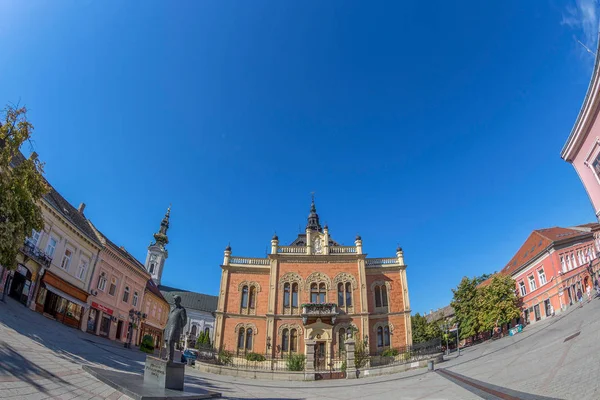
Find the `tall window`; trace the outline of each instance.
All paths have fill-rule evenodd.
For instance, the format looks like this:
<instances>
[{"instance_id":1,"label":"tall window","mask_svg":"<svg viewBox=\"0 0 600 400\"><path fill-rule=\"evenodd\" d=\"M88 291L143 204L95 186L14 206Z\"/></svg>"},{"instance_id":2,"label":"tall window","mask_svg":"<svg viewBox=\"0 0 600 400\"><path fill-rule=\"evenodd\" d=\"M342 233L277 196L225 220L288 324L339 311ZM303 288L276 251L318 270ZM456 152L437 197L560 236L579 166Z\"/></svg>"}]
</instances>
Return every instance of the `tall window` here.
<instances>
[{"instance_id":1,"label":"tall window","mask_svg":"<svg viewBox=\"0 0 600 400\"><path fill-rule=\"evenodd\" d=\"M344 284L340 282L339 284L338 282L338 305L341 307L345 306L344 305Z\"/></svg>"},{"instance_id":2,"label":"tall window","mask_svg":"<svg viewBox=\"0 0 600 400\"><path fill-rule=\"evenodd\" d=\"M196 335L197 331L197 326L195 325L193 325L191 329L191 335L194 336Z\"/></svg>"},{"instance_id":3,"label":"tall window","mask_svg":"<svg viewBox=\"0 0 600 400\"><path fill-rule=\"evenodd\" d=\"M340 352L343 351L344 351L344 347L345 339L346 332L344 328L340 328L338 335L338 348Z\"/></svg>"},{"instance_id":4,"label":"tall window","mask_svg":"<svg viewBox=\"0 0 600 400\"><path fill-rule=\"evenodd\" d=\"M382 328L381 326L377 328L377 346L379 347L383 347L383 326Z\"/></svg>"},{"instance_id":5,"label":"tall window","mask_svg":"<svg viewBox=\"0 0 600 400\"><path fill-rule=\"evenodd\" d=\"M567 272L567 269L565 261L563 255L562 257L561 255L560 260L562 271L563 273Z\"/></svg>"},{"instance_id":6,"label":"tall window","mask_svg":"<svg viewBox=\"0 0 600 400\"><path fill-rule=\"evenodd\" d=\"M139 292L135 291L133 296L132 303L132 304L134 307L137 306L138 300L138 293Z\"/></svg>"},{"instance_id":7,"label":"tall window","mask_svg":"<svg viewBox=\"0 0 600 400\"><path fill-rule=\"evenodd\" d=\"M522 280L520 283L519 281L519 285L521 296L525 296L527 293L525 284Z\"/></svg>"},{"instance_id":8,"label":"tall window","mask_svg":"<svg viewBox=\"0 0 600 400\"><path fill-rule=\"evenodd\" d=\"M566 254L565 257L566 257L567 265L567 266L570 271L573 267L571 263L571 260L568 254Z\"/></svg>"},{"instance_id":9,"label":"tall window","mask_svg":"<svg viewBox=\"0 0 600 400\"><path fill-rule=\"evenodd\" d=\"M380 284L382 285L376 285L375 288L374 292L375 298L375 307L388 307L388 299L387 288L385 284Z\"/></svg>"},{"instance_id":10,"label":"tall window","mask_svg":"<svg viewBox=\"0 0 600 400\"><path fill-rule=\"evenodd\" d=\"M390 337L390 329L388 325L384 325L386 326L379 326L377 329L377 347L379 347L390 346L391 342Z\"/></svg>"},{"instance_id":11,"label":"tall window","mask_svg":"<svg viewBox=\"0 0 600 400\"><path fill-rule=\"evenodd\" d=\"M84 280L86 273L88 265L88 261L86 260L81 260L79 266L77 274L77 278L81 280Z\"/></svg>"},{"instance_id":12,"label":"tall window","mask_svg":"<svg viewBox=\"0 0 600 400\"><path fill-rule=\"evenodd\" d=\"M528 277L530 289L532 291L536 290L536 286L535 277L532 275Z\"/></svg>"},{"instance_id":13,"label":"tall window","mask_svg":"<svg viewBox=\"0 0 600 400\"><path fill-rule=\"evenodd\" d=\"M326 287L325 283L319 283L321 284L313 283L311 285L311 302L314 303L321 303L319 304L325 303L326 299Z\"/></svg>"},{"instance_id":14,"label":"tall window","mask_svg":"<svg viewBox=\"0 0 600 400\"><path fill-rule=\"evenodd\" d=\"M244 328L240 328L238 334L238 346L237 344L238 351L241 350L242 350L246 347L244 345L245 343L245 330Z\"/></svg>"},{"instance_id":15,"label":"tall window","mask_svg":"<svg viewBox=\"0 0 600 400\"><path fill-rule=\"evenodd\" d=\"M297 352L297 341L298 337L296 329L289 329L285 328L282 332L282 353Z\"/></svg>"},{"instance_id":16,"label":"tall window","mask_svg":"<svg viewBox=\"0 0 600 400\"><path fill-rule=\"evenodd\" d=\"M151 263L149 268L149 272L150 274L154 274L155 268L155 263Z\"/></svg>"},{"instance_id":17,"label":"tall window","mask_svg":"<svg viewBox=\"0 0 600 400\"><path fill-rule=\"evenodd\" d=\"M352 291L351 284L352 283L348 282L345 284L346 290L346 306L352 306Z\"/></svg>"},{"instance_id":18,"label":"tall window","mask_svg":"<svg viewBox=\"0 0 600 400\"><path fill-rule=\"evenodd\" d=\"M254 285L245 285L242 287L241 308L241 312L247 314L253 314L256 306L256 296L257 290Z\"/></svg>"},{"instance_id":19,"label":"tall window","mask_svg":"<svg viewBox=\"0 0 600 400\"><path fill-rule=\"evenodd\" d=\"M242 294L241 307L243 308L247 308L248 306L248 286L244 286L242 289Z\"/></svg>"},{"instance_id":20,"label":"tall window","mask_svg":"<svg viewBox=\"0 0 600 400\"><path fill-rule=\"evenodd\" d=\"M571 253L571 258L572 264L574 268L578 266L576 262L576 260L574 254L575 253Z\"/></svg>"},{"instance_id":21,"label":"tall window","mask_svg":"<svg viewBox=\"0 0 600 400\"><path fill-rule=\"evenodd\" d=\"M380 286L375 286L375 293L374 291L375 297L375 306L377 307L381 307L382 304L381 299L381 290Z\"/></svg>"},{"instance_id":22,"label":"tall window","mask_svg":"<svg viewBox=\"0 0 600 400\"><path fill-rule=\"evenodd\" d=\"M338 285L338 305L343 308L344 306L348 307L352 306L352 286L350 282L345 283L341 282Z\"/></svg>"},{"instance_id":23,"label":"tall window","mask_svg":"<svg viewBox=\"0 0 600 400\"><path fill-rule=\"evenodd\" d=\"M292 352L296 352L297 350L297 330L295 329L291 329L290 338L290 351Z\"/></svg>"},{"instance_id":24,"label":"tall window","mask_svg":"<svg viewBox=\"0 0 600 400\"><path fill-rule=\"evenodd\" d=\"M287 328L283 330L282 337L282 350L284 353L289 351L289 331Z\"/></svg>"},{"instance_id":25,"label":"tall window","mask_svg":"<svg viewBox=\"0 0 600 400\"><path fill-rule=\"evenodd\" d=\"M33 247L37 247L41 234L41 233L33 229L32 232L31 237L27 239L27 242L33 246Z\"/></svg>"},{"instance_id":26,"label":"tall window","mask_svg":"<svg viewBox=\"0 0 600 400\"><path fill-rule=\"evenodd\" d=\"M285 283L284 286L284 302L283 306L286 307L290 307L290 289L291 291L290 283Z\"/></svg>"},{"instance_id":27,"label":"tall window","mask_svg":"<svg viewBox=\"0 0 600 400\"><path fill-rule=\"evenodd\" d=\"M111 283L109 289L109 295L114 296L116 292L117 285L117 281L116 277L112 277L111 279Z\"/></svg>"},{"instance_id":28,"label":"tall window","mask_svg":"<svg viewBox=\"0 0 600 400\"><path fill-rule=\"evenodd\" d=\"M122 301L126 303L128 302L130 290L128 286L126 286L124 290Z\"/></svg>"},{"instance_id":29,"label":"tall window","mask_svg":"<svg viewBox=\"0 0 600 400\"><path fill-rule=\"evenodd\" d=\"M246 347L245 345L246 350L252 350L252 340L253 330L252 328L248 328L246 331Z\"/></svg>"},{"instance_id":30,"label":"tall window","mask_svg":"<svg viewBox=\"0 0 600 400\"><path fill-rule=\"evenodd\" d=\"M46 254L50 257L54 257L53 256L56 248L57 242L56 238L50 237L47 244L46 251L45 250Z\"/></svg>"},{"instance_id":31,"label":"tall window","mask_svg":"<svg viewBox=\"0 0 600 400\"><path fill-rule=\"evenodd\" d=\"M543 285L547 283L544 270L543 271L543 268L538 270L538 276L540 281L540 285Z\"/></svg>"},{"instance_id":32,"label":"tall window","mask_svg":"<svg viewBox=\"0 0 600 400\"><path fill-rule=\"evenodd\" d=\"M249 308L251 309L255 309L256 295L256 288L253 286L250 287L249 300Z\"/></svg>"},{"instance_id":33,"label":"tall window","mask_svg":"<svg viewBox=\"0 0 600 400\"><path fill-rule=\"evenodd\" d=\"M107 280L103 272L98 279L97 289L104 291L106 286Z\"/></svg>"},{"instance_id":34,"label":"tall window","mask_svg":"<svg viewBox=\"0 0 600 400\"><path fill-rule=\"evenodd\" d=\"M69 249L66 249L61 263L61 268L68 271L70 264L71 261L72 253Z\"/></svg>"},{"instance_id":35,"label":"tall window","mask_svg":"<svg viewBox=\"0 0 600 400\"><path fill-rule=\"evenodd\" d=\"M293 308L297 308L298 306L298 283L293 283L292 286L292 306Z\"/></svg>"}]
</instances>

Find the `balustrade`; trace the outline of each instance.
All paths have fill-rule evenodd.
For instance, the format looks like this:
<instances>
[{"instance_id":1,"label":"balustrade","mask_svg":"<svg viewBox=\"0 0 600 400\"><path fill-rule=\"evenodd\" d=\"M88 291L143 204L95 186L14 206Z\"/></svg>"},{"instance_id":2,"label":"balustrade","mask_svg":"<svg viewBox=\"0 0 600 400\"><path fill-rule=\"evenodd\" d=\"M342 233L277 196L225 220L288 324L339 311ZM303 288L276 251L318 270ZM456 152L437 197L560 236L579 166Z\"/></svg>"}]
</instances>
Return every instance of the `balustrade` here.
<instances>
[{"instance_id":1,"label":"balustrade","mask_svg":"<svg viewBox=\"0 0 600 400\"><path fill-rule=\"evenodd\" d=\"M266 265L266 266L270 265L270 260L268 259L259 258L239 257L234 257L232 256L229 261L230 264L252 265Z\"/></svg>"},{"instance_id":2,"label":"balustrade","mask_svg":"<svg viewBox=\"0 0 600 400\"><path fill-rule=\"evenodd\" d=\"M278 246L277 251L278 253L283 254L306 254L306 247L302 246Z\"/></svg>"},{"instance_id":3,"label":"balustrade","mask_svg":"<svg viewBox=\"0 0 600 400\"><path fill-rule=\"evenodd\" d=\"M366 266L370 266L375 267L385 265L397 265L398 263L398 259L396 258L368 258L364 261L366 262Z\"/></svg>"}]
</instances>

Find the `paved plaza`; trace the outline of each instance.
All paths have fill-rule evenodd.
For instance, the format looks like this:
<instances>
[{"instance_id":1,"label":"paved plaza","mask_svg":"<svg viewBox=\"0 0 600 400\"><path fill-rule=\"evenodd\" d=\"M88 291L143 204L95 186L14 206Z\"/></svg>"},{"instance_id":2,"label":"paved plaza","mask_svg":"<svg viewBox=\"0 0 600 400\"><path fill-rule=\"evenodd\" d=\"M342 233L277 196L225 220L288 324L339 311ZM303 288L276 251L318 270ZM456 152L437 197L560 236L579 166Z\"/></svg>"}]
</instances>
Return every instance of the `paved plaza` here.
<instances>
[{"instance_id":1,"label":"paved plaza","mask_svg":"<svg viewBox=\"0 0 600 400\"><path fill-rule=\"evenodd\" d=\"M567 313L527 327L523 333L469 348L438 366L436 372L416 370L401 374L352 381L338 380L311 382L277 382L240 379L217 375L204 374L188 367L185 383L220 392L228 399L347 399L351 398L404 399L589 399L600 399L600 364L597 360L600 343L600 300L596 299L581 309L572 307ZM10 298L0 305L0 399L129 399L81 370L84 364L141 373L145 355L136 349L125 349L110 341L69 328L28 310Z\"/></svg>"}]
</instances>

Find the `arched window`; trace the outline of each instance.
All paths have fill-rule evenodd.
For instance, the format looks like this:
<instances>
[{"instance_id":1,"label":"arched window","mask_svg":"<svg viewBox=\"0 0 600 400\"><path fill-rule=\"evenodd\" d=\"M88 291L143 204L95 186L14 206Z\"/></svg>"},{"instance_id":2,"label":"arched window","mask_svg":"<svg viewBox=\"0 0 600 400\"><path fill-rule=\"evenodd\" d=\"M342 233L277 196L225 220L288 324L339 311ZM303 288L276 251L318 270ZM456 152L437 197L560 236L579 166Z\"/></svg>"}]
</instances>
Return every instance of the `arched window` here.
<instances>
[{"instance_id":1,"label":"arched window","mask_svg":"<svg viewBox=\"0 0 600 400\"><path fill-rule=\"evenodd\" d=\"M377 328L377 347L383 347L383 329L381 326Z\"/></svg>"},{"instance_id":2,"label":"arched window","mask_svg":"<svg viewBox=\"0 0 600 400\"><path fill-rule=\"evenodd\" d=\"M339 284L338 282L338 305L341 307L345 306L344 305L344 284L340 282Z\"/></svg>"},{"instance_id":3,"label":"arched window","mask_svg":"<svg viewBox=\"0 0 600 400\"><path fill-rule=\"evenodd\" d=\"M128 301L130 290L128 286L126 286L123 295L123 299L122 297L123 302L127 303Z\"/></svg>"},{"instance_id":4,"label":"arched window","mask_svg":"<svg viewBox=\"0 0 600 400\"><path fill-rule=\"evenodd\" d=\"M248 328L246 331L246 350L252 350L252 340L253 330L252 328Z\"/></svg>"},{"instance_id":5,"label":"arched window","mask_svg":"<svg viewBox=\"0 0 600 400\"><path fill-rule=\"evenodd\" d=\"M241 305L242 308L247 308L248 306L248 286L244 286L242 290L242 294Z\"/></svg>"},{"instance_id":6,"label":"arched window","mask_svg":"<svg viewBox=\"0 0 600 400\"><path fill-rule=\"evenodd\" d=\"M244 328L240 328L239 330L238 337L238 350L243 350L244 348L245 335L245 331Z\"/></svg>"},{"instance_id":7,"label":"arched window","mask_svg":"<svg viewBox=\"0 0 600 400\"><path fill-rule=\"evenodd\" d=\"M249 308L251 309L255 309L256 293L256 288L253 286L250 287L249 304Z\"/></svg>"},{"instance_id":8,"label":"arched window","mask_svg":"<svg viewBox=\"0 0 600 400\"><path fill-rule=\"evenodd\" d=\"M298 285L297 283L293 283L292 286L292 307L298 307Z\"/></svg>"},{"instance_id":9,"label":"arched window","mask_svg":"<svg viewBox=\"0 0 600 400\"><path fill-rule=\"evenodd\" d=\"M290 305L290 285L289 283L285 283L284 286L284 293L283 306L285 307L289 307Z\"/></svg>"},{"instance_id":10,"label":"arched window","mask_svg":"<svg viewBox=\"0 0 600 400\"><path fill-rule=\"evenodd\" d=\"M191 329L191 335L195 336L197 332L197 326L195 325L193 325Z\"/></svg>"},{"instance_id":11,"label":"arched window","mask_svg":"<svg viewBox=\"0 0 600 400\"><path fill-rule=\"evenodd\" d=\"M204 330L205 335L209 335L210 330L209 329L207 326Z\"/></svg>"},{"instance_id":12,"label":"arched window","mask_svg":"<svg viewBox=\"0 0 600 400\"><path fill-rule=\"evenodd\" d=\"M381 291L380 286L375 286L375 292L374 290L375 298L375 307L381 307Z\"/></svg>"},{"instance_id":13,"label":"arched window","mask_svg":"<svg viewBox=\"0 0 600 400\"><path fill-rule=\"evenodd\" d=\"M319 288L319 303L323 304L324 303L326 302L326 287L325 283L320 283Z\"/></svg>"},{"instance_id":14,"label":"arched window","mask_svg":"<svg viewBox=\"0 0 600 400\"><path fill-rule=\"evenodd\" d=\"M283 330L282 337L282 350L283 352L287 352L289 349L289 331L287 328Z\"/></svg>"},{"instance_id":15,"label":"arched window","mask_svg":"<svg viewBox=\"0 0 600 400\"><path fill-rule=\"evenodd\" d=\"M384 344L385 346L389 346L390 344L390 333L389 326L385 326L384 329Z\"/></svg>"},{"instance_id":16,"label":"arched window","mask_svg":"<svg viewBox=\"0 0 600 400\"><path fill-rule=\"evenodd\" d=\"M340 328L338 335L338 345L339 351L344 351L345 335L345 330L344 328Z\"/></svg>"},{"instance_id":17,"label":"arched window","mask_svg":"<svg viewBox=\"0 0 600 400\"><path fill-rule=\"evenodd\" d=\"M297 330L295 329L291 329L290 338L290 351L292 352L296 352L297 350Z\"/></svg>"},{"instance_id":18,"label":"arched window","mask_svg":"<svg viewBox=\"0 0 600 400\"><path fill-rule=\"evenodd\" d=\"M347 282L345 286L346 286L346 306L348 307L352 306L352 286L350 282Z\"/></svg>"},{"instance_id":19,"label":"arched window","mask_svg":"<svg viewBox=\"0 0 600 400\"><path fill-rule=\"evenodd\" d=\"M317 303L318 301L318 297L319 293L318 291L318 287L317 283L312 283L311 286L311 303Z\"/></svg>"},{"instance_id":20,"label":"arched window","mask_svg":"<svg viewBox=\"0 0 600 400\"><path fill-rule=\"evenodd\" d=\"M382 285L381 288L381 294L382 300L381 300L383 307L387 307L388 305L387 289L385 285Z\"/></svg>"}]
</instances>

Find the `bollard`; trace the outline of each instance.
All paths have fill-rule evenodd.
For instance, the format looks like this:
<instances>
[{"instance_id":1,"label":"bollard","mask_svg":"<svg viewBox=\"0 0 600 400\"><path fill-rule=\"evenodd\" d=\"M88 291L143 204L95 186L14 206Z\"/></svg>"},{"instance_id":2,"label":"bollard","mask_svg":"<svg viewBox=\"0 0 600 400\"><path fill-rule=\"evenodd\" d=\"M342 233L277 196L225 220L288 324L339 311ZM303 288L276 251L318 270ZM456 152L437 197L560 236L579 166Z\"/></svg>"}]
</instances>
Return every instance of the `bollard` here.
<instances>
[{"instance_id":1,"label":"bollard","mask_svg":"<svg viewBox=\"0 0 600 400\"><path fill-rule=\"evenodd\" d=\"M434 360L428 360L427 365L428 372L429 371L434 371Z\"/></svg>"}]
</instances>

